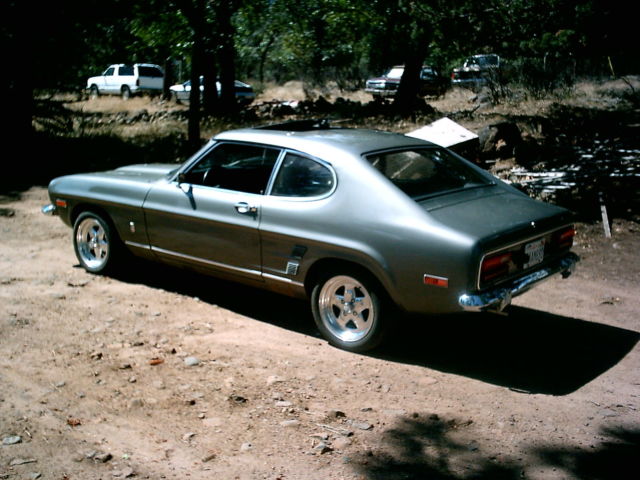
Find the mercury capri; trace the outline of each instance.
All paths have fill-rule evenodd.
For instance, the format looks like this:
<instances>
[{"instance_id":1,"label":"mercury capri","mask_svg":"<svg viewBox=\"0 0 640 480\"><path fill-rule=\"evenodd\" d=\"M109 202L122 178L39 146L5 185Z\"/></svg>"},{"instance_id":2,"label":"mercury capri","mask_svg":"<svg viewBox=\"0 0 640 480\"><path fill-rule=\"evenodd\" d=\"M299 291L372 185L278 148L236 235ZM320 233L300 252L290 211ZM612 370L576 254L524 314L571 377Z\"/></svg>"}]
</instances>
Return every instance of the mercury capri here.
<instances>
[{"instance_id":1,"label":"mercury capri","mask_svg":"<svg viewBox=\"0 0 640 480\"><path fill-rule=\"evenodd\" d=\"M321 334L334 346L359 353L378 346L401 312L436 315L458 312L503 311L514 297L556 274L568 277L579 259L570 251L575 233L573 213L561 207L537 201L447 149L402 134L362 129L336 128L316 120L235 130L219 134L183 164L148 164L127 166L104 172L74 174L53 179L49 185L50 202L42 212L57 215L73 229L73 246L80 265L91 274L107 274L126 265L128 254L193 269L227 279L310 300L313 317Z\"/></svg>"}]
</instances>

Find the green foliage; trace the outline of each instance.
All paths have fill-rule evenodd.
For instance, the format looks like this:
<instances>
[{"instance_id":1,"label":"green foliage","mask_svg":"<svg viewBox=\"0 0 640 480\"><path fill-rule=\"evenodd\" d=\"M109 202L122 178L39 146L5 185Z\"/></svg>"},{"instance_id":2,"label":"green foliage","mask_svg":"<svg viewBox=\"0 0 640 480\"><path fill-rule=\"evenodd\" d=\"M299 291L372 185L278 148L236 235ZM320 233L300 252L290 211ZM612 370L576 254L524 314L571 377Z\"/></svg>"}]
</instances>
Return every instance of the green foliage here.
<instances>
[{"instance_id":1,"label":"green foliage","mask_svg":"<svg viewBox=\"0 0 640 480\"><path fill-rule=\"evenodd\" d=\"M391 65L405 62L408 54L420 56L446 74L470 54L494 52L511 61L520 81L543 88L574 79L577 75L614 73L618 75L638 72L640 61L635 51L633 14L613 3L602 0L447 0L175 0L61 0L37 5L42 19L34 30L32 56L33 86L37 88L82 88L87 76L96 74L112 63L141 61L163 64L167 56L189 63L194 39L193 27L184 16L185 8L197 6L204 13L202 34L213 49L224 44L215 20L216 10L225 4L231 8L234 31L225 34L232 36L235 47L236 77L252 80L283 82L294 78L320 84L333 79L346 88L360 86L368 75L380 73ZM4 42L16 42L13 29L2 28Z\"/></svg>"}]
</instances>

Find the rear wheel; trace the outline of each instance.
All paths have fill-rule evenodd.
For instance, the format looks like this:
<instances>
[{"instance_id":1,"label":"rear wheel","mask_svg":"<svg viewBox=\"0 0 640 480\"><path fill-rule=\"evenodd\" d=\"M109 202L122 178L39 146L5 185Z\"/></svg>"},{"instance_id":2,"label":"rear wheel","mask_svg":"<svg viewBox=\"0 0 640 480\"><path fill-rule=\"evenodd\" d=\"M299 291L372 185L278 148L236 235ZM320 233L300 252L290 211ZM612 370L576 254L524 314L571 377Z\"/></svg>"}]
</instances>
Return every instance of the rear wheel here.
<instances>
[{"instance_id":1,"label":"rear wheel","mask_svg":"<svg viewBox=\"0 0 640 480\"><path fill-rule=\"evenodd\" d=\"M114 270L121 250L120 241L115 230L107 220L98 214L91 212L84 212L79 215L74 224L74 233L73 240L75 253L82 267L89 272L94 273L106 273Z\"/></svg>"},{"instance_id":2,"label":"rear wheel","mask_svg":"<svg viewBox=\"0 0 640 480\"><path fill-rule=\"evenodd\" d=\"M365 273L354 270L345 270L338 274L326 275L319 280L313 289L311 297L313 314L316 325L324 337L333 345L345 350L356 352L361 352L373 349L380 344L383 339L386 328L383 315L388 303L383 299L383 293L377 283L368 279Z\"/></svg>"}]
</instances>

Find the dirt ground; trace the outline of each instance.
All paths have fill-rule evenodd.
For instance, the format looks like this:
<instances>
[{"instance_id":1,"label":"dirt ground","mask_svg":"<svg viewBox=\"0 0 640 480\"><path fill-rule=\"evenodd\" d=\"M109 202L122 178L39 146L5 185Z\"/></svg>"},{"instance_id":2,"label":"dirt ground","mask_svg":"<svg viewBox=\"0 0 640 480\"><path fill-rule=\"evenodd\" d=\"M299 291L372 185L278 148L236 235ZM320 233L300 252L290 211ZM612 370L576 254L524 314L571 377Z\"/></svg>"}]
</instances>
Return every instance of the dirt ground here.
<instances>
[{"instance_id":1,"label":"dirt ground","mask_svg":"<svg viewBox=\"0 0 640 480\"><path fill-rule=\"evenodd\" d=\"M43 216L38 209L48 201L44 187L33 187L18 198L2 198L0 214L0 479L105 479L118 478L175 479L512 479L635 478L640 441L640 319L640 225L615 220L612 239L605 239L601 225L580 225L575 251L583 258L576 273L567 280L553 279L517 299L508 316L474 314L442 318L397 319L399 329L388 345L368 356L339 351L318 337L306 303L172 269L148 265L124 278L92 276L79 267L72 250L71 232L59 219Z\"/></svg>"},{"instance_id":2,"label":"dirt ground","mask_svg":"<svg viewBox=\"0 0 640 480\"><path fill-rule=\"evenodd\" d=\"M32 187L15 196L0 197L0 479L92 480L123 479L320 480L625 479L636 478L640 446L640 298L640 224L614 219L611 239L604 238L602 224L579 224L574 250L582 257L575 274L567 280L553 279L516 299L507 316L476 314L434 318L396 318L397 330L386 346L366 356L333 349L317 334L307 303L165 267L141 264L124 277L91 276L79 267L73 252L71 230L56 218L42 216L39 208L48 202L44 187ZM102 98L92 103L77 100L69 108L106 113L186 107L155 102ZM440 112L469 109L469 94L454 91L433 103ZM596 92L580 87L574 101L614 103L606 92L629 88L606 84ZM265 89L260 100L306 98L300 84L282 90ZM167 127L149 122L129 126L136 134ZM535 113L545 106L527 103Z\"/></svg>"}]
</instances>

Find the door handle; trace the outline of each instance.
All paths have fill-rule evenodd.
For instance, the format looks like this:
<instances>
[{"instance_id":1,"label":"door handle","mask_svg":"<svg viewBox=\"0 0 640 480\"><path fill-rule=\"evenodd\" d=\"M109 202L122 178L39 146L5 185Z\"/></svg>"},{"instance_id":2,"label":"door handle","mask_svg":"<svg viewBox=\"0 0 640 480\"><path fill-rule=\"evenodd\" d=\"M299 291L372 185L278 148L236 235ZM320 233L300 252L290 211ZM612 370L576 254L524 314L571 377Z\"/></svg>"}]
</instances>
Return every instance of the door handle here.
<instances>
[{"instance_id":1,"label":"door handle","mask_svg":"<svg viewBox=\"0 0 640 480\"><path fill-rule=\"evenodd\" d=\"M257 213L257 207L252 205L250 205L246 202L239 202L235 204L235 209L241 214L253 214Z\"/></svg>"}]
</instances>

